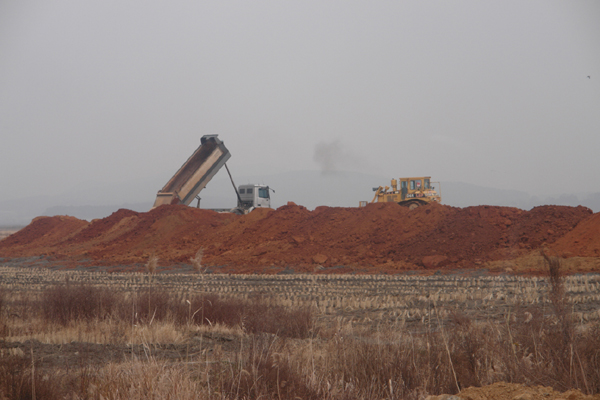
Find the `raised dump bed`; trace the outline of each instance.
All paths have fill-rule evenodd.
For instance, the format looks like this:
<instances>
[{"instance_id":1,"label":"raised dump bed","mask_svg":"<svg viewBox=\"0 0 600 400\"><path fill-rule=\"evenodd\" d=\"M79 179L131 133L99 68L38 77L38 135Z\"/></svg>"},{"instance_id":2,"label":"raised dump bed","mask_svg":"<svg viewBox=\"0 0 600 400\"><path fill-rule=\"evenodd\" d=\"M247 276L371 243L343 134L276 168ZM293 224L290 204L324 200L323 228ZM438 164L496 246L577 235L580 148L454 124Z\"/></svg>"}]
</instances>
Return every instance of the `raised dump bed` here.
<instances>
[{"instance_id":1,"label":"raised dump bed","mask_svg":"<svg viewBox=\"0 0 600 400\"><path fill-rule=\"evenodd\" d=\"M153 207L157 207L164 204L182 204L189 205L199 193L226 162L231 156L228 150L222 141L218 139L218 135L206 135L201 138L201 144L176 173L158 193Z\"/></svg>"}]
</instances>

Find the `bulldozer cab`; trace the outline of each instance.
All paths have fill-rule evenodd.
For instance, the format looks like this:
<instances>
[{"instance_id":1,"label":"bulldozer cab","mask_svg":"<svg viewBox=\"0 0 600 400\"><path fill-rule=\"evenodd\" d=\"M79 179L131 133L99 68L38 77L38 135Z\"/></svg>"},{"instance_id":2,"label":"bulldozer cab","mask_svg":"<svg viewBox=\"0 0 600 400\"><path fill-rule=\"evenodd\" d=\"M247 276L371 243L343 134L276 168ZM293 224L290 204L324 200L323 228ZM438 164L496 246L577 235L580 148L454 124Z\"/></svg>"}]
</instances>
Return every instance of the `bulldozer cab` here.
<instances>
[{"instance_id":1,"label":"bulldozer cab","mask_svg":"<svg viewBox=\"0 0 600 400\"><path fill-rule=\"evenodd\" d=\"M407 188L407 191L414 192L431 189L431 177L421 177L419 178L400 178L400 182L401 188Z\"/></svg>"}]
</instances>

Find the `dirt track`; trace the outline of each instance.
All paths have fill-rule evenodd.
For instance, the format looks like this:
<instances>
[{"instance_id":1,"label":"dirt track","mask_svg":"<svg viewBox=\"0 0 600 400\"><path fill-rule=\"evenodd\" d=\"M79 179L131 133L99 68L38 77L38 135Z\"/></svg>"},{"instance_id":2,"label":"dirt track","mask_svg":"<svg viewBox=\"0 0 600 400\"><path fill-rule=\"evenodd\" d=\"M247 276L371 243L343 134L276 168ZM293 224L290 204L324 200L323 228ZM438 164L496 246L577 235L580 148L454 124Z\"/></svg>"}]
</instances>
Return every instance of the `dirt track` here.
<instances>
[{"instance_id":1,"label":"dirt track","mask_svg":"<svg viewBox=\"0 0 600 400\"><path fill-rule=\"evenodd\" d=\"M162 206L144 214L122 209L103 219L89 222L66 216L36 218L25 228L0 242L0 257L10 258L44 256L69 267L102 265L106 266L144 264L152 253L159 257L161 266L187 264L199 248L204 248L204 266L221 267L221 272L262 273L279 273L290 269L296 272L315 272L335 268L340 272L374 273L381 272L392 273L409 270L465 269L501 260L515 260L538 252L543 247L550 253L565 257L584 257L593 261L580 271L597 271L600 254L600 216L584 207L548 206L537 207L529 211L506 207L485 206L458 208L434 204L410 210L392 203L372 204L363 208L341 208L319 207L313 211L291 203L276 210L258 209L248 215L240 216L181 206Z\"/></svg>"}]
</instances>

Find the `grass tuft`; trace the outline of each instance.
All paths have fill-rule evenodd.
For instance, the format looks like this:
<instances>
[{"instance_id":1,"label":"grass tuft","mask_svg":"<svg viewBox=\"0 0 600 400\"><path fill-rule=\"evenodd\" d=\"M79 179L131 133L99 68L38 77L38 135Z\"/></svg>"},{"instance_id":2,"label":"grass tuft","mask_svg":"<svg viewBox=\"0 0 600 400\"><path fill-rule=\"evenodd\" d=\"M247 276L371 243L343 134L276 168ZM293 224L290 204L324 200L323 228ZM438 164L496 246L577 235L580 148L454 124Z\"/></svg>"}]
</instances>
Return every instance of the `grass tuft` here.
<instances>
[{"instance_id":1,"label":"grass tuft","mask_svg":"<svg viewBox=\"0 0 600 400\"><path fill-rule=\"evenodd\" d=\"M146 271L151 274L155 274L156 272L157 267L159 258L156 255L152 254L149 258L148 262L145 265Z\"/></svg>"},{"instance_id":2,"label":"grass tuft","mask_svg":"<svg viewBox=\"0 0 600 400\"><path fill-rule=\"evenodd\" d=\"M190 259L191 262L194 270L198 273L204 273L206 269L203 269L202 262L202 261L204 254L204 249L202 246L196 253L194 257Z\"/></svg>"}]
</instances>

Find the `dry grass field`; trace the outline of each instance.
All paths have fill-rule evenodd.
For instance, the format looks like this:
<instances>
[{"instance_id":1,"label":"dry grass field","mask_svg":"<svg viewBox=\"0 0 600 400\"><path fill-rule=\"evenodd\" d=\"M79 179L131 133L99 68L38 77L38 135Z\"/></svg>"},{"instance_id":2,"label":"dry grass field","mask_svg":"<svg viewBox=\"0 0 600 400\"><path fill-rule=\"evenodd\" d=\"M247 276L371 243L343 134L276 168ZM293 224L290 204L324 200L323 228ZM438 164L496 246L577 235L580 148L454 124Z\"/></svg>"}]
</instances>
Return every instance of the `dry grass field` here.
<instances>
[{"instance_id":1,"label":"dry grass field","mask_svg":"<svg viewBox=\"0 0 600 400\"><path fill-rule=\"evenodd\" d=\"M559 393L575 388L588 395L600 394L600 274L560 277L558 259L547 259L548 268L555 266L550 278L468 273L426 276L408 275L229 275L194 273L111 273L76 271L57 271L41 268L0 267L0 398L153 399L414 399L443 394L469 393L465 389L503 382L552 387Z\"/></svg>"}]
</instances>

